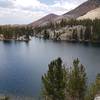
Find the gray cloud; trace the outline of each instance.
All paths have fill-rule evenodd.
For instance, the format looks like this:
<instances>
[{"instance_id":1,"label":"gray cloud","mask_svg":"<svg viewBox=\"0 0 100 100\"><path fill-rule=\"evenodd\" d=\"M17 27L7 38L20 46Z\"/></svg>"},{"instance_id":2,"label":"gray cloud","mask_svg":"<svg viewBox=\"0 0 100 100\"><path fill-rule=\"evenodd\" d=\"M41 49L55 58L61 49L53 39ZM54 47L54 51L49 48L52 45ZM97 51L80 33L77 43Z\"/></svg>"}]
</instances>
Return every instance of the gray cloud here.
<instances>
[{"instance_id":1,"label":"gray cloud","mask_svg":"<svg viewBox=\"0 0 100 100\"><path fill-rule=\"evenodd\" d=\"M28 23L32 21L34 21L50 13L54 13L60 15L65 13L70 10L74 8L83 2L87 0L53 0L55 1L51 3L53 4L46 4L45 2L41 2L38 0L0 0L0 24L6 24L23 23L21 24L26 23Z\"/></svg>"},{"instance_id":2,"label":"gray cloud","mask_svg":"<svg viewBox=\"0 0 100 100\"><path fill-rule=\"evenodd\" d=\"M10 8L14 6L12 2L8 0L0 0L0 7L5 8Z\"/></svg>"}]
</instances>

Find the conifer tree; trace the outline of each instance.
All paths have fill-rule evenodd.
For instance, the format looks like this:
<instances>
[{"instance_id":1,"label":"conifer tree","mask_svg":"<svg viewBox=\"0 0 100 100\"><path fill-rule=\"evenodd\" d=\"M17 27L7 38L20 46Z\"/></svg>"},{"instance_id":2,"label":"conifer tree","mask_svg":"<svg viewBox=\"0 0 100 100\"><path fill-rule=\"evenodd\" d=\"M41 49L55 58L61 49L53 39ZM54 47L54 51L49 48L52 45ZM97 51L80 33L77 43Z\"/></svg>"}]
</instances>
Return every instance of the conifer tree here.
<instances>
[{"instance_id":1,"label":"conifer tree","mask_svg":"<svg viewBox=\"0 0 100 100\"><path fill-rule=\"evenodd\" d=\"M80 63L78 59L77 59L73 61L73 65L70 70L70 73L68 85L68 91L70 99L68 100L72 99L70 100L84 100L86 89L87 85L86 87L86 78L87 80L86 75L85 69L83 65L80 65Z\"/></svg>"},{"instance_id":2,"label":"conifer tree","mask_svg":"<svg viewBox=\"0 0 100 100\"><path fill-rule=\"evenodd\" d=\"M63 66L61 58L59 58L53 61L48 65L49 69L47 73L42 76L43 88L43 96L45 100L67 100L65 99L66 97L66 81L67 83L66 78L66 74L67 76L66 71L64 66Z\"/></svg>"},{"instance_id":3,"label":"conifer tree","mask_svg":"<svg viewBox=\"0 0 100 100\"><path fill-rule=\"evenodd\" d=\"M94 83L92 84L91 85L88 90L85 100L94 100L94 99L96 95L96 94L100 94L100 75L99 73L96 77L96 79Z\"/></svg>"}]
</instances>

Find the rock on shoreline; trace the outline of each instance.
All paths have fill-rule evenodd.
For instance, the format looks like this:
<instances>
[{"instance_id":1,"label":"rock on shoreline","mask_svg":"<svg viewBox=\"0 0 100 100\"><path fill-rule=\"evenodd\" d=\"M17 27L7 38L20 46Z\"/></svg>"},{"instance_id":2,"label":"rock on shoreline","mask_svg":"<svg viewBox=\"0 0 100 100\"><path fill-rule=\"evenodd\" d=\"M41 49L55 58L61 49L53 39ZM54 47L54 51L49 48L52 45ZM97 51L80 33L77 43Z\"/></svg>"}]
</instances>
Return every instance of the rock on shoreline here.
<instances>
[{"instance_id":1,"label":"rock on shoreline","mask_svg":"<svg viewBox=\"0 0 100 100\"><path fill-rule=\"evenodd\" d=\"M34 97L28 96L20 96L12 95L8 95L0 94L0 100L35 100Z\"/></svg>"}]
</instances>

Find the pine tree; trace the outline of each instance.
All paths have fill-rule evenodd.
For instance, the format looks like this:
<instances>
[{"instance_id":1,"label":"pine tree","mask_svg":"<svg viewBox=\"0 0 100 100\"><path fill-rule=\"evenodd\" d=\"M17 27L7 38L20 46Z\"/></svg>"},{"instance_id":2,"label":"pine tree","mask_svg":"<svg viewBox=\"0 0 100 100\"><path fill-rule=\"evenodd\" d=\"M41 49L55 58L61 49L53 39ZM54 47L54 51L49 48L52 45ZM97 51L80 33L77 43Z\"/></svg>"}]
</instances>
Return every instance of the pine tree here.
<instances>
[{"instance_id":1,"label":"pine tree","mask_svg":"<svg viewBox=\"0 0 100 100\"><path fill-rule=\"evenodd\" d=\"M96 77L96 79L94 83L92 84L91 85L88 90L85 100L94 100L94 99L96 95L96 94L100 94L100 75L99 73Z\"/></svg>"},{"instance_id":2,"label":"pine tree","mask_svg":"<svg viewBox=\"0 0 100 100\"><path fill-rule=\"evenodd\" d=\"M86 40L90 40L91 36L91 27L90 26L86 26L85 34L84 35L84 39Z\"/></svg>"},{"instance_id":3,"label":"pine tree","mask_svg":"<svg viewBox=\"0 0 100 100\"><path fill-rule=\"evenodd\" d=\"M53 61L48 65L49 69L47 73L42 76L43 88L43 96L45 100L67 100L65 99L66 97L66 81L67 83L66 79L68 79L66 77L67 73L66 75L66 70L64 66L63 67L61 58L59 58Z\"/></svg>"},{"instance_id":4,"label":"pine tree","mask_svg":"<svg viewBox=\"0 0 100 100\"><path fill-rule=\"evenodd\" d=\"M43 38L45 39L49 39L49 32L46 30L44 30L44 33Z\"/></svg>"},{"instance_id":5,"label":"pine tree","mask_svg":"<svg viewBox=\"0 0 100 100\"><path fill-rule=\"evenodd\" d=\"M80 39L83 40L83 29L81 27L80 34Z\"/></svg>"},{"instance_id":6,"label":"pine tree","mask_svg":"<svg viewBox=\"0 0 100 100\"><path fill-rule=\"evenodd\" d=\"M70 99L68 100L72 99L70 100L84 100L86 88L86 78L87 80L86 75L85 69L83 65L80 65L79 60L77 59L73 61L73 66L71 67L69 79L68 86L68 91Z\"/></svg>"},{"instance_id":7,"label":"pine tree","mask_svg":"<svg viewBox=\"0 0 100 100\"><path fill-rule=\"evenodd\" d=\"M77 40L78 40L78 38L77 29L73 29L72 38L72 39Z\"/></svg>"}]
</instances>

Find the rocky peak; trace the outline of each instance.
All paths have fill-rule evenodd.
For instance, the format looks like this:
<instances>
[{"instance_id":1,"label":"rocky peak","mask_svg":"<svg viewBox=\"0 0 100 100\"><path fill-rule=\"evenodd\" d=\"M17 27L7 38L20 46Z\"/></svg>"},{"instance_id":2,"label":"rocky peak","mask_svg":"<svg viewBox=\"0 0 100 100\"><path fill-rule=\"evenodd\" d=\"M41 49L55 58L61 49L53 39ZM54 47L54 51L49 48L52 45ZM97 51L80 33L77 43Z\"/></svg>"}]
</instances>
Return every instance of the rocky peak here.
<instances>
[{"instance_id":1,"label":"rocky peak","mask_svg":"<svg viewBox=\"0 0 100 100\"><path fill-rule=\"evenodd\" d=\"M50 14L49 14L34 22L28 25L30 25L34 27L41 26L54 21L55 18L60 17L57 15L52 13Z\"/></svg>"},{"instance_id":2,"label":"rocky peak","mask_svg":"<svg viewBox=\"0 0 100 100\"><path fill-rule=\"evenodd\" d=\"M95 9L100 6L100 0L89 0L80 5L76 8L64 14L64 16L69 16L73 18L77 18L84 15L85 14L90 11L94 9Z\"/></svg>"},{"instance_id":3,"label":"rocky peak","mask_svg":"<svg viewBox=\"0 0 100 100\"><path fill-rule=\"evenodd\" d=\"M90 2L100 3L100 0L87 0Z\"/></svg>"}]
</instances>

